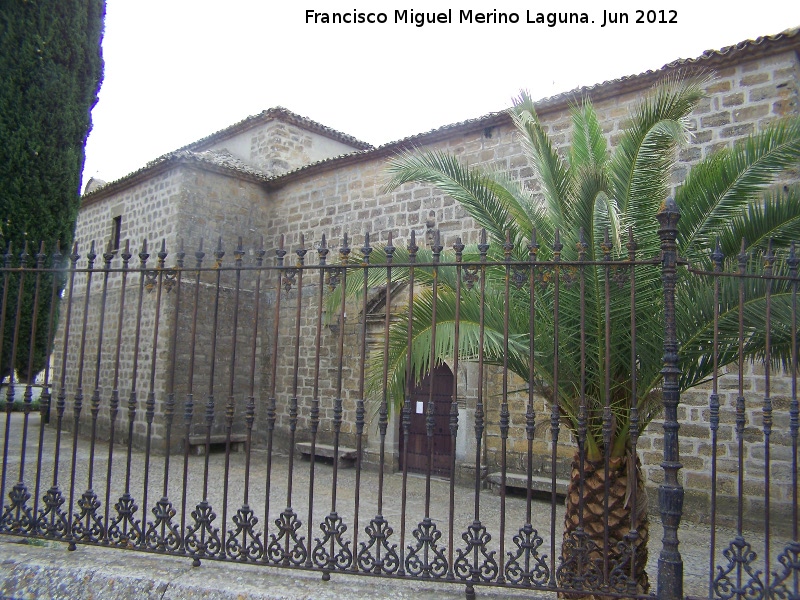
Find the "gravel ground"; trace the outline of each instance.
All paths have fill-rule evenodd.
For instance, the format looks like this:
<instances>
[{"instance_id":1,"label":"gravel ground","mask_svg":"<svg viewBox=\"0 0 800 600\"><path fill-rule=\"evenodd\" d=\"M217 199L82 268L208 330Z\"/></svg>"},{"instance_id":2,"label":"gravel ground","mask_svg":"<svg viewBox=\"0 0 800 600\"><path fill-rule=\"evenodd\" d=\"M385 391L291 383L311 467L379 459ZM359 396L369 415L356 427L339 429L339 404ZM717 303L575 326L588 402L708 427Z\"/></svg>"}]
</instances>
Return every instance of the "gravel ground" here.
<instances>
[{"instance_id":1,"label":"gravel ground","mask_svg":"<svg viewBox=\"0 0 800 600\"><path fill-rule=\"evenodd\" d=\"M100 514L104 513L109 497L112 508L127 488L141 508L147 491L147 503L151 508L164 494L165 456L152 456L146 469L144 452L131 452L129 472L125 446L114 447L109 488L106 484L109 464L108 442L96 443L93 458L90 441L80 437L74 449L72 433L62 434L57 483L67 499L64 508L73 507L90 484L101 503ZM186 465L186 509L182 508L184 455L171 455L167 495L177 511L173 523L180 526L184 514L190 526L195 505L205 497L217 516L212 525L219 528L223 548L230 537L228 530L235 529L233 518L244 502L246 454L231 453L227 466L224 452L208 456L190 456ZM261 450L252 451L247 504L258 520L256 529L261 532L269 504L267 545L276 533L275 521L289 504L302 524L296 535L314 539L322 537L319 525L308 528L311 464L295 457L290 479L290 456L274 455L267 489L267 455ZM379 510L379 474L365 469L361 474L358 524L355 528L356 470L340 468L335 488L331 464L316 462L314 473L312 523L321 523L333 510L348 527L343 537L350 542L348 549L359 548L366 537L364 529ZM152 586L162 579L176 582L190 563L189 559L124 553L112 550L81 547L77 553L64 552L64 544L48 543L41 547L1 543L0 555L9 560L55 561L59 569L79 555L97 565L107 565L112 581L116 561L139 565L144 573L141 585ZM414 543L411 533L425 514L426 477L410 474L407 480L405 533L401 524L403 480L402 473L384 475L381 513L394 531L390 539L398 548ZM448 548L465 548L461 535L473 521L475 506L473 490L468 486L455 485L453 544L450 540L450 480L431 478L428 516L442 535L439 545L449 560ZM203 574L202 583L210 585L216 572L224 583L232 584L226 573L246 580L250 574L300 582L296 591L277 598L326 598L332 589L319 581L319 574L225 564L203 561L204 567L190 572ZM710 561L710 527L685 523L679 533L684 564L684 585L687 595L707 596ZM485 490L479 496L479 518L493 538L489 545L498 558L516 547L512 538L525 522L526 498L510 494L505 501L505 543L501 553L499 538L502 499ZM549 502L533 500L530 520L542 539L541 551L549 567L560 553L560 534L564 508L559 505L553 511ZM337 597L376 598L390 587L394 592L386 598L427 597L427 591L415 590L406 583L334 575L337 582L347 582L347 593L337 584ZM5 498L19 478L23 415L16 413L12 415L3 476ZM30 415L23 476L30 492L35 493L39 430L39 415ZM38 498L52 484L56 441L55 429L45 426ZM661 532L658 516L651 515L651 537L647 571L655 588ZM720 553L736 535L732 530L716 528L716 562L726 564ZM437 586L430 598L463 597L461 586ZM763 532L746 532L745 536L760 556L764 550ZM778 566L775 556L789 540L771 539L772 571ZM305 585L323 586L304 596ZM515 596L510 590L497 590L502 598ZM555 544L551 544L551 523L555 523ZM0 433L5 443L5 416ZM139 507L135 515L139 520L145 515ZM11 576L5 572L6 589ZM161 578L158 569L168 569ZM147 510L148 523L154 515ZM493 597L482 590L481 597ZM290 480L292 496L287 497Z\"/></svg>"}]
</instances>

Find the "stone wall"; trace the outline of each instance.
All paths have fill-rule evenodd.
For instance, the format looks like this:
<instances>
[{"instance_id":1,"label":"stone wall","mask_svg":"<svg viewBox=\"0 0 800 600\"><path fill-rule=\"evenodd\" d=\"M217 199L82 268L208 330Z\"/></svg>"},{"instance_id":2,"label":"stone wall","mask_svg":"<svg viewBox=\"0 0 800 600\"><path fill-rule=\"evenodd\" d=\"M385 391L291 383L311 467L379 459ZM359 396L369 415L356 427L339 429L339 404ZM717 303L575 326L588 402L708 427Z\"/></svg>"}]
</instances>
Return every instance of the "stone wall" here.
<instances>
[{"instance_id":1,"label":"stone wall","mask_svg":"<svg viewBox=\"0 0 800 600\"><path fill-rule=\"evenodd\" d=\"M300 232L304 233L308 241L316 241L324 231L332 243L338 244L343 233L349 233L354 245L362 243L364 231L368 230L383 243L391 230L396 241L405 242L413 228L418 235L435 228L442 232L444 246L451 246L456 235L462 235L466 242L477 242L477 228L453 199L426 186L409 184L390 194L383 194L381 188L387 179L383 157L373 160L364 160L295 180L270 195L272 206L267 227L274 237L285 233L288 243L295 243ZM672 179L676 185L682 181L691 165L716 150L763 128L776 119L791 114L798 114L800 67L794 51L720 69L708 87L709 98L700 105L689 120L693 135L691 144L682 150ZM465 163L501 170L535 191L538 187L511 125L484 127L477 122L475 129L459 128L447 139L423 147L427 150L441 150L460 157ZM639 90L594 103L608 142L616 144L625 127L630 111L643 91ZM566 150L571 140L569 109L565 106L539 115L555 143Z\"/></svg>"},{"instance_id":2,"label":"stone wall","mask_svg":"<svg viewBox=\"0 0 800 600\"><path fill-rule=\"evenodd\" d=\"M253 262L252 250L264 235L265 264L275 265L275 250L284 235L287 265L293 265L302 233L309 252L306 262L313 265L323 233L332 249L327 262L336 263L338 247L347 233L352 249L362 246L367 231L376 245L385 244L391 231L396 246L405 245L414 230L420 245L431 245L433 231L440 230L443 245L450 248L458 235L467 243L478 242L479 229L452 198L424 185L406 185L392 193L384 193L386 152L376 151L311 167L262 184L197 168L182 167L83 206L77 234L82 246L93 235L107 231L115 211L123 210L123 237L153 241L165 237L171 249L179 236L185 240L188 265L199 239L204 238L208 262L217 237L222 236L228 262L237 236L242 235L248 264ZM330 441L340 359L342 363L343 443L355 444L355 408L359 389L361 321L368 319L370 356L379 361L385 304L374 302L365 316L360 305L347 306L341 359L338 349L340 325L333 315L325 315L319 351L320 379L316 381L316 315L319 310L317 273L310 271L300 300L295 286L282 292L276 353L273 335L278 282L275 272L265 272L262 312L258 322L256 440L266 440L265 402L275 388L279 445L285 446L290 401L296 376L299 411L298 439L308 439L309 412L316 382L321 406L320 440ZM794 50L772 55L754 53L744 62L723 64L708 87L709 98L691 115L692 143L682 150L672 183L680 184L691 165L710 153L764 127L781 116L799 113L800 64ZM509 120L497 117L459 125L428 138L424 148L454 154L468 164L503 170L535 193L539 187ZM323 138L293 125L276 121L217 145L245 153L268 173L283 172L345 149L322 144ZM689 504L700 519L707 511L708 458L707 391L692 391L684 396L682 443L685 467L681 472ZM604 95L601 85L592 98L610 145L618 141L633 105L644 91L628 84L617 96ZM222 293L225 312L215 333L207 313L199 321L198 344L205 349L216 334L220 379L225 380L225 356L230 357L232 273L222 272ZM474 364L459 368L459 388L463 397L457 454L460 465L469 467L474 451L470 451L477 388ZM539 116L560 149L567 150L571 140L571 123L567 103L545 102ZM521 392L508 397L511 410L510 466L522 469L526 447L523 429L526 400ZM659 484L662 432L655 421L639 443L650 485ZM549 470L549 412L543 399L537 399L536 470ZM242 286L237 356L250 356L246 339L252 335L253 283ZM499 372L489 369L484 392L489 420L497 423ZM746 442L750 486L759 480L759 434L751 432ZM374 397L367 408L366 449L370 458L378 452ZM498 463L499 435L494 424L486 432L486 460L491 468ZM187 317L182 304L177 371L186 369ZM241 417L242 390L249 385L247 368L236 370L237 420ZM558 453L560 466L571 458L575 444L562 433ZM210 302L214 273L204 273L201 283L205 306ZM394 414L386 437L390 454L396 449L398 424ZM786 495L782 466L777 469L775 499L782 500ZM726 470L734 454L729 435L721 452ZM751 488L748 507L757 509L760 492ZM393 313L403 309L402 292L397 290ZM204 355L196 368L208 370L211 358ZM172 322L168 305L162 318L165 327ZM300 346L294 347L298 313ZM153 319L146 298L144 320ZM522 382L512 382L510 389L522 389ZM72 304L78 307L80 298L76 291ZM139 389L148 383L140 373ZM203 410L196 401L195 416ZM271 381L273 365L278 377ZM222 388L215 396L226 396Z\"/></svg>"},{"instance_id":3,"label":"stone wall","mask_svg":"<svg viewBox=\"0 0 800 600\"><path fill-rule=\"evenodd\" d=\"M108 435L109 409L116 374L120 401L120 412L117 422L117 440L126 440L127 405L133 390L136 408L134 434L139 440L145 436L145 400L150 391L162 398L166 376L161 367L169 358L169 333L174 313L170 306L170 299L164 293L159 311L159 336L156 342L156 368L152 387L150 377L153 353L153 329L156 318L156 292L147 292L140 273L129 273L127 279L121 334L118 334L118 317L120 313L122 253L128 240L132 256L129 263L130 270L141 266L139 253L145 240L148 244L148 268L155 268L162 239L166 240L168 249L174 248L178 221L177 216L184 174L177 170L170 170L131 188L111 201L91 204L83 207L79 215L75 238L81 258L77 264L72 297L65 291L51 362L52 368L53 398L63 392L67 405L66 421L72 424L74 399L80 382L84 399L81 420L85 429L91 421L90 404L95 388L97 357L100 349L100 375L97 382L101 400L98 421L100 436ZM92 274L91 288L87 288L86 256L93 241L96 247L95 271L103 266L102 254L110 235L113 217L122 217L120 250L114 254L107 283L105 311L101 311L103 300L103 274ZM156 420L153 431L157 437L163 435L163 421ZM69 317L69 335L65 346L65 329ZM117 343L122 347L118 364L116 360ZM102 347L99 343L102 323ZM139 347L138 359L133 349ZM50 415L55 418L55 404Z\"/></svg>"},{"instance_id":4,"label":"stone wall","mask_svg":"<svg viewBox=\"0 0 800 600\"><path fill-rule=\"evenodd\" d=\"M84 399L80 419L85 432L92 422L88 406L95 387L98 343L103 321L100 373L97 383L101 399L98 423L100 437L108 436L110 395L117 375L120 403L116 439L127 439L127 403L135 390L134 444L141 447L146 440L145 403L150 392L155 396L155 415L151 431L154 449L163 449L166 432L164 413L169 392L175 393L176 410L171 443L174 449L181 444L185 395L189 388L187 374L195 289L199 288L198 316L195 336L197 371L193 383L196 394L192 433L205 433L204 412L210 389L215 399L213 434L223 432L225 407L230 391L230 371L234 371L233 388L236 405L236 429L241 432L244 406L250 387L250 358L252 350L254 278L245 273L240 282L236 352L232 354L236 279L234 271L220 270L219 298L216 294L216 271L203 271L198 288L195 278L196 252L203 242L203 268L214 267L218 240L223 239L222 267L233 265L238 236L242 236L243 263L252 264L262 239L260 231L266 208L266 195L261 186L199 169L179 167L134 186L107 201L88 204L80 212L76 233L80 254L71 301L67 292L61 311L70 311L70 331L64 364L66 312L62 313L52 356L54 397L60 392L63 371L68 424L72 423L74 399L80 382ZM162 239L168 252L164 267L173 268L181 242L186 254L182 279L177 334L175 328L176 291L162 289L161 302L157 310L157 287L149 292L140 272L127 275L119 366L116 370L117 327L121 294L121 251L115 253L107 283L105 319L101 319L103 274L93 274L84 328L84 306L87 292L86 255L92 241L96 241L98 256L111 229L112 218L122 216L121 247L130 242L131 253L130 270L141 266L139 255L144 240L148 243L147 269L155 269ZM210 383L211 340L216 340L214 385ZM260 337L256 342L257 364L262 362ZM253 374L257 390L262 372L260 368ZM218 324L215 330L213 312L216 299ZM96 258L95 271L103 265L102 255ZM174 386L170 386L170 373L175 370ZM158 314L158 336L153 335ZM153 363L153 341L157 344Z\"/></svg>"},{"instance_id":5,"label":"stone wall","mask_svg":"<svg viewBox=\"0 0 800 600\"><path fill-rule=\"evenodd\" d=\"M743 516L748 525L756 528L763 526L765 503L765 459L766 449L762 412L765 394L765 372L762 364L746 362L743 369L743 393L745 400L744 442L740 461L735 419L738 391L738 366L733 364L722 370L718 384L720 415L716 450L718 523L735 528L738 508L738 474L740 463L743 468ZM710 517L712 458L714 454L710 405L711 383L682 392L678 413L681 460L685 467L679 472L680 483L685 487L685 512L690 519L708 521ZM770 383L773 425L770 437L770 510L778 529L788 531L792 522L792 442L789 431L789 406L791 399L791 378L780 371L773 371ZM647 480L653 486L664 481L660 462L663 458L662 421L654 420L640 441L640 454ZM658 500L651 497L651 504Z\"/></svg>"},{"instance_id":6,"label":"stone wall","mask_svg":"<svg viewBox=\"0 0 800 600\"><path fill-rule=\"evenodd\" d=\"M310 132L298 126L279 119L271 119L266 122L234 136L213 144L210 148L216 150L226 150L244 162L270 175L278 175L317 161L347 153L353 152L353 147L325 136Z\"/></svg>"},{"instance_id":7,"label":"stone wall","mask_svg":"<svg viewBox=\"0 0 800 600\"><path fill-rule=\"evenodd\" d=\"M273 246L278 235L285 234L287 244L294 245L302 232L308 243L317 243L324 232L335 247L348 232L353 248L362 245L366 230L380 243L385 243L390 230L397 246L405 244L414 230L419 240L430 242L432 230L441 230L443 244L450 247L458 235L466 242L477 242L478 228L453 199L424 185L407 185L387 195L381 189L386 179L384 158L345 164L330 170L295 178L269 196L273 207L267 220ZM720 69L707 88L709 95L690 118L693 142L680 152L680 159L672 180L677 187L693 163L720 148L760 130L775 119L798 112L800 68L794 51L761 58ZM472 131L460 127L453 135L424 148L455 154L468 164L503 170L536 192L538 184L510 125L483 127L479 122ZM686 459L681 473L691 508L698 511L697 519L708 513L708 461L697 455L706 448L707 425L682 430L682 450ZM609 144L615 144L624 128L631 108L642 92L637 90L609 99L594 102ZM521 469L526 445L523 432L525 401L519 393L510 398L512 430L509 463ZM659 484L661 428L655 421L643 436L641 447L650 485ZM540 113L540 117L560 148L566 149L570 143L571 127L569 112L566 107ZM549 471L549 413L543 401L537 399L537 470ZM498 464L499 434L495 425L488 428L486 456L491 466ZM561 474L575 448L567 433L562 433L558 455ZM498 373L487 378L493 389L487 389L489 419L497 421L498 403L490 400L497 394ZM472 423L474 407L474 388L465 415L465 423ZM759 442L753 434L747 444L747 455L758 452ZM786 497L785 477L773 497L778 501ZM755 469L752 482L762 476ZM729 438L724 452L731 453ZM395 420L390 427L396 430Z\"/></svg>"},{"instance_id":8,"label":"stone wall","mask_svg":"<svg viewBox=\"0 0 800 600\"><path fill-rule=\"evenodd\" d=\"M290 425L290 407L293 397L297 397L299 410L296 441L308 441L311 435L311 401L319 398L320 418L318 442L333 443L334 402L337 397L342 397L342 445L355 445L356 402L358 398L360 331L357 323L345 322L344 328L339 327L337 319L323 319L320 335L319 358L315 342L317 331L317 316L320 309L318 275L317 271L307 271L303 283L302 295L298 294L297 278L292 289L280 291L280 316L275 315L275 300L277 293L271 280L269 313L265 317L269 322L269 341L261 397L265 400L273 396L271 372L275 368L276 429L280 432L275 442L278 447L288 449L286 435ZM266 414L262 409L256 416L259 439L266 440ZM295 265L297 257L290 252L286 258L286 266ZM275 353L273 331L278 317L278 344ZM338 373L340 363L342 374L341 394L339 394ZM338 342L340 331L343 336L343 350L340 355ZM317 357L319 360L319 379L315 378Z\"/></svg>"},{"instance_id":9,"label":"stone wall","mask_svg":"<svg viewBox=\"0 0 800 600\"><path fill-rule=\"evenodd\" d=\"M234 248L240 236L247 253L246 260L251 260L255 249L260 245L262 236L271 243L271 238L265 226L270 204L267 194L258 184L199 169L186 169L177 210L174 239L183 238L186 250L191 256L202 238L208 261L221 238L226 262L232 259Z\"/></svg>"}]
</instances>

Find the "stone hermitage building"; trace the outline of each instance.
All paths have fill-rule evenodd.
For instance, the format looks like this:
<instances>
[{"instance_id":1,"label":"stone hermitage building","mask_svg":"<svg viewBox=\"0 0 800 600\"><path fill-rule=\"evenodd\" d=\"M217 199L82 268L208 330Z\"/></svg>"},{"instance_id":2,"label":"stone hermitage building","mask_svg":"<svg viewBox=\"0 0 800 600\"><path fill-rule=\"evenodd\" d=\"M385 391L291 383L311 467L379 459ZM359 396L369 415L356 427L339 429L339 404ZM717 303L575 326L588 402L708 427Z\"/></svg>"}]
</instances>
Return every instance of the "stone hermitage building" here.
<instances>
[{"instance_id":1,"label":"stone hermitage building","mask_svg":"<svg viewBox=\"0 0 800 600\"><path fill-rule=\"evenodd\" d=\"M112 232L131 243L131 267L138 265L137 252L145 239L154 259L163 238L170 253L169 266L181 239L184 243L187 267L194 265L194 252L202 237L208 263L213 262L213 250L220 237L229 262L239 235L251 261L263 235L266 264L273 264L278 239L284 235L290 263L303 233L311 265L317 260L314 248L326 234L333 260L346 232L354 249L362 245L366 231L377 246L386 242L391 231L396 246L405 245L414 230L420 243L429 243L436 229L446 249L461 235L465 243L478 242L478 228L452 198L422 185L406 185L390 194L382 192L386 159L405 149L439 150L456 155L465 163L503 170L535 191L538 186L506 111L494 113L375 147L281 108L269 109L164 156L122 179L106 184L90 181L82 201L75 237L84 256L92 240L103 248ZM707 89L709 95L691 117L692 143L681 151L673 182L677 186L695 161L760 129L777 118L800 113L800 33L795 29L670 63L662 68L580 89L539 101L536 111L561 149L570 144L569 104L591 97L610 145L616 142L632 106L659 78L679 70L704 69L716 74ZM679 410L682 470L688 517L705 518L710 491L710 447L708 389L685 391ZM458 476L474 472L474 417L477 365L462 362L456 375L460 397L458 441L455 448ZM155 382L156 416L153 426L153 447L164 451L163 405L169 368L186 372L188 313L181 307L178 349L172 360L166 334L159 339ZM310 276L303 294L308 315L304 317L300 367L298 442L308 438L308 400L312 396L316 283ZM747 470L752 473L746 513L763 511L763 438L758 401L749 408L746 435ZM328 327L322 334L321 417L320 442L330 442L334 390L335 348L338 336ZM773 437L773 510L791 510L791 444L788 434ZM267 398L272 364L270 309L275 295L272 284L264 294L266 307L260 321L256 398ZM735 499L736 441L732 415L720 424L719 477L720 492ZM346 352L342 444L354 446L358 351ZM525 391L510 395L512 429L508 443L510 469L525 467ZM662 481L662 428L654 420L637 446L651 487ZM277 445L284 445L293 367L291 352L286 348L277 365ZM490 370L486 378L488 422L485 458L491 471L499 461L496 388L499 377ZM133 441L142 445L145 429L143 405L149 383L149 350L143 350L138 373L139 403ZM773 379L775 421L788 420L789 378ZM121 381L131 382L131 351L135 324L129 319L122 335ZM536 472L549 472L549 431L543 426L535 437ZM345 325L346 348L359 348L359 309L351 309ZM222 421L229 367L219 361L216 431ZM230 281L223 285L219 331L230 331L232 295ZM719 397L723 410L735 407L736 380L722 377ZM252 289L242 289L238 323L253 323ZM374 460L379 445L374 418L365 432L365 460ZM397 466L399 431L397 415L392 414L387 441ZM206 346L214 334L208 315L201 314L197 348ZM108 313L113 315L119 294L119 272L109 278ZM202 401L207 385L195 384L195 426L202 427ZM258 444L265 440L265 414L256 406L254 438ZM174 306L165 298L160 317L165 332L176 317ZM153 300L143 298L142 328L153 327ZM246 394L247 368L235 376L239 397ZM172 438L174 450L181 437L180 399ZM381 322L383 305L378 297L367 320ZM58 367L63 349L63 322L52 363ZM574 447L568 438L559 451L567 466ZM102 367L101 387L111 390L111 367ZM282 310L290 310L298 300L294 290L283 301ZM241 335L241 363L247 362L249 338ZM100 408L99 430L108 429L108 408ZM219 354L231 353L226 334L219 336ZM138 291L129 282L128 304L135 307ZM241 428L243 400L237 399L236 426ZM75 373L66 374L69 399L75 384ZM78 303L84 293L78 277L73 298ZM184 398L186 383L175 383L176 398ZM541 399L537 421L545 422L548 414ZM196 373L202 374L207 357L198 355ZM81 327L81 311L74 311L73 328ZM97 335L97 323L88 323L87 336ZM129 382L119 387L123 408ZM93 367L88 360L84 377L91 381ZM755 399L764 391L747 382ZM199 296L211 295L211 286L205 286ZM110 354L114 335L105 338ZM79 341L70 339L70 353Z\"/></svg>"}]
</instances>

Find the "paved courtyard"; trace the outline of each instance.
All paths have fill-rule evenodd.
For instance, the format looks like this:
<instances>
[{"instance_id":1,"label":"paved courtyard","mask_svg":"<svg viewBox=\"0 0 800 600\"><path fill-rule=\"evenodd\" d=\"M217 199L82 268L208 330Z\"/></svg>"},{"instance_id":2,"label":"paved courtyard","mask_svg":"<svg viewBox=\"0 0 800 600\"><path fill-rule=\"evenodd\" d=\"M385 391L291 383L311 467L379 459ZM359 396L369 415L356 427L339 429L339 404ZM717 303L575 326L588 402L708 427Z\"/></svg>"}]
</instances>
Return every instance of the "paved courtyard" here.
<instances>
[{"instance_id":1,"label":"paved courtyard","mask_svg":"<svg viewBox=\"0 0 800 600\"><path fill-rule=\"evenodd\" d=\"M202 566L193 570L190 559L83 546L75 552L67 552L65 543L29 541L25 544L11 543L18 538L0 536L0 592L13 597L31 597L30 589L55 598L41 586L62 580L104 591L92 597L105 597L125 581L143 594L155 594L129 597L192 597L188 590L204 585L235 598L263 597L250 594L257 588L269 598L463 598L463 585L416 583L334 574L331 582L321 582L319 574L252 565L237 565L204 560ZM220 528L225 511L228 529L233 528L232 518L244 501L245 453L231 453L226 474L224 453L211 453L206 474L204 456L190 456L187 474L187 515L202 498L202 488L207 475L209 501L218 517L213 524ZM361 473L358 539L353 541L356 469L339 469L336 511L348 526L346 537L354 548L367 538L363 530L378 510L378 473L366 470ZM685 592L691 595L708 596L710 527L689 522L679 531L685 568ZM146 474L149 507L163 496L164 456L153 455L146 470L144 452L132 452L129 490L141 507ZM294 462L292 506L303 524L297 535L320 537L319 525L308 528L310 464L297 458ZM270 535L275 531L273 523L286 506L290 459L285 455L273 456L269 502ZM248 504L259 519L259 531L265 515L267 457L264 450L252 450ZM448 548L450 481L436 478L431 481L430 516L443 534L440 544ZM312 521L319 524L331 510L333 466L316 462ZM386 474L383 514L394 530L393 542L399 544L402 488L402 473ZM426 477L409 475L407 496L406 545L414 541L410 534L424 515ZM6 466L6 495L18 478L21 453L22 414L12 414ZM472 487L456 485L454 548L462 548L461 532L472 522L474 507ZM498 551L501 498L488 490L480 494L480 519L493 537L491 548ZM39 426L39 416L31 414L25 454L25 482L31 492L35 492ZM76 465L74 484L76 500L88 485L91 445L88 439L80 436L74 449ZM511 539L525 520L526 498L510 494L506 500L506 552L514 547ZM114 448L109 495L112 507L125 490L127 454L123 445ZM168 497L177 510L175 524L180 524L184 459L182 454L170 457ZM92 486L105 510L108 442L95 444ZM537 499L532 506L532 523L544 540L541 551L551 561L550 529L551 503ZM45 427L39 497L52 483L56 433L53 427ZM63 432L59 464L59 487L68 496L73 449L71 433ZM648 573L655 588L661 531L659 515L651 515ZM718 557L736 532L718 526L716 533ZM515 597L515 590L479 589L480 597ZM560 537L564 506L556 506L556 556L560 556ZM749 532L747 538L760 556L763 541ZM184 589L183 596L163 596L165 589ZM773 548L782 548L786 540L772 539ZM0 435L5 436L5 415L1 416ZM228 478L227 499L222 483Z\"/></svg>"}]
</instances>

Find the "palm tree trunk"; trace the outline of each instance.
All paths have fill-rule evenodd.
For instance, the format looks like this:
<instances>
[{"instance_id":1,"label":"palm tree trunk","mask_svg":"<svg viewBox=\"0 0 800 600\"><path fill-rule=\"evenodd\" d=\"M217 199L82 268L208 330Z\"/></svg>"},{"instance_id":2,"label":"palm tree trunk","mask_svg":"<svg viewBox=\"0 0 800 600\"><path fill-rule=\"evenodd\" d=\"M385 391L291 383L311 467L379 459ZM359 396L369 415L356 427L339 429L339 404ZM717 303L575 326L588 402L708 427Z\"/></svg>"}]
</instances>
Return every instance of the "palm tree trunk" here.
<instances>
[{"instance_id":1,"label":"palm tree trunk","mask_svg":"<svg viewBox=\"0 0 800 600\"><path fill-rule=\"evenodd\" d=\"M567 493L561 564L558 573L559 586L581 590L607 590L619 593L644 594L649 593L649 581L646 571L648 538L647 499L639 458L632 466L630 456L611 459L609 466L608 502L606 511L605 463L584 461L583 481L581 486L581 464L577 452L573 459L570 482ZM570 598L605 598L601 595L566 594ZM629 486L629 481L635 480L635 497L633 487Z\"/></svg>"}]
</instances>

